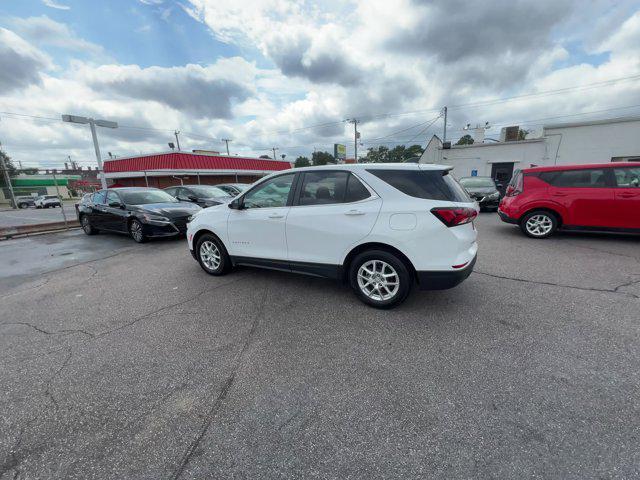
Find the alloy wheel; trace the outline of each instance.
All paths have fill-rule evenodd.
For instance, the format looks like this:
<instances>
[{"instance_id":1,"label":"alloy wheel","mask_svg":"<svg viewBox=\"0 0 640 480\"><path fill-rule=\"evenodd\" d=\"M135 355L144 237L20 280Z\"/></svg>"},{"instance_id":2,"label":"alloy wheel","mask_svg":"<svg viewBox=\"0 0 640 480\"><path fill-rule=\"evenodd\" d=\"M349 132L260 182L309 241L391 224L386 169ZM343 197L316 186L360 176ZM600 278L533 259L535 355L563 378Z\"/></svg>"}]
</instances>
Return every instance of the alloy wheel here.
<instances>
[{"instance_id":1,"label":"alloy wheel","mask_svg":"<svg viewBox=\"0 0 640 480\"><path fill-rule=\"evenodd\" d=\"M135 221L134 220L131 224L130 229L131 234L134 239L138 242L139 242L143 239L143 235L142 226L139 222Z\"/></svg>"},{"instance_id":2,"label":"alloy wheel","mask_svg":"<svg viewBox=\"0 0 640 480\"><path fill-rule=\"evenodd\" d=\"M528 233L534 236L543 236L549 234L553 228L553 222L551 218L547 215L541 214L537 214L530 217L527 221L525 226Z\"/></svg>"},{"instance_id":3,"label":"alloy wheel","mask_svg":"<svg viewBox=\"0 0 640 480\"><path fill-rule=\"evenodd\" d=\"M210 270L214 271L218 269L222 261L220 252L216 244L209 240L205 240L200 246L200 257L204 265Z\"/></svg>"},{"instance_id":4,"label":"alloy wheel","mask_svg":"<svg viewBox=\"0 0 640 480\"><path fill-rule=\"evenodd\" d=\"M82 227L85 233L89 233L91 229L88 218L85 216L83 216L82 219Z\"/></svg>"},{"instance_id":5,"label":"alloy wheel","mask_svg":"<svg viewBox=\"0 0 640 480\"><path fill-rule=\"evenodd\" d=\"M398 274L394 268L389 264L381 260L369 260L361 265L357 274L357 279L358 285L363 294L369 298L378 301L385 301L391 299L397 294L400 284L400 279Z\"/></svg>"}]
</instances>

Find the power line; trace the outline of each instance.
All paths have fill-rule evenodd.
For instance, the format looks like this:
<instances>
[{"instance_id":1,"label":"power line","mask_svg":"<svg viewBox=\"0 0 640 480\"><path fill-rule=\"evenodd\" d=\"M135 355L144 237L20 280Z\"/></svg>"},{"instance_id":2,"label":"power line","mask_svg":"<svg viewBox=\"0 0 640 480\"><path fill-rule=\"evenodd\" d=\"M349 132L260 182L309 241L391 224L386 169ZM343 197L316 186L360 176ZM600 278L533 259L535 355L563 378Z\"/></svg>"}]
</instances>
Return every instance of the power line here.
<instances>
[{"instance_id":1,"label":"power line","mask_svg":"<svg viewBox=\"0 0 640 480\"><path fill-rule=\"evenodd\" d=\"M396 131L384 136L370 139L370 141L378 140L390 137L395 135L415 128L426 124L432 125L433 122L442 116L443 115L439 115L432 119L424 122L419 123L403 129Z\"/></svg>"},{"instance_id":2,"label":"power line","mask_svg":"<svg viewBox=\"0 0 640 480\"><path fill-rule=\"evenodd\" d=\"M473 108L483 106L487 106L527 98L541 97L565 93L574 90L585 90L609 85L630 80L640 79L640 74L634 75L585 84L538 92L534 92L512 96L454 105L447 107L450 109ZM338 121L325 122L293 129L262 132L262 135L268 135L272 134L277 135L289 134L305 130L346 123L346 120L336 120ZM426 109L393 113L387 113L351 116L361 119L373 119L398 116L411 115L429 112L440 112L442 109ZM48 121L62 121L58 118L37 115L32 115L13 112L0 112L1 115L8 115ZM163 129L151 127L144 127L129 125L121 125L120 128L156 131L165 133L175 131L172 129ZM211 137L190 132L181 132L188 136L210 140L218 141Z\"/></svg>"}]
</instances>

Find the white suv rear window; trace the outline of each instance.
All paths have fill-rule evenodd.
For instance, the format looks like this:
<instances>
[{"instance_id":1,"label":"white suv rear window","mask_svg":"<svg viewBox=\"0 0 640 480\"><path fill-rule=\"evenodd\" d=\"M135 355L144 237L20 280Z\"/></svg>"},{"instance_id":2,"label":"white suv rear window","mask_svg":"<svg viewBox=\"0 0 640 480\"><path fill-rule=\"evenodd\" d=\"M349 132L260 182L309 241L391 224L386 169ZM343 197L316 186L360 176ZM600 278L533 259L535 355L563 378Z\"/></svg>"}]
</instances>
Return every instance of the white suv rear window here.
<instances>
[{"instance_id":1,"label":"white suv rear window","mask_svg":"<svg viewBox=\"0 0 640 480\"><path fill-rule=\"evenodd\" d=\"M430 170L426 171L414 170L370 169L368 172L384 181L393 187L410 196L418 198L469 203L471 200L466 192L448 172L443 170Z\"/></svg>"}]
</instances>

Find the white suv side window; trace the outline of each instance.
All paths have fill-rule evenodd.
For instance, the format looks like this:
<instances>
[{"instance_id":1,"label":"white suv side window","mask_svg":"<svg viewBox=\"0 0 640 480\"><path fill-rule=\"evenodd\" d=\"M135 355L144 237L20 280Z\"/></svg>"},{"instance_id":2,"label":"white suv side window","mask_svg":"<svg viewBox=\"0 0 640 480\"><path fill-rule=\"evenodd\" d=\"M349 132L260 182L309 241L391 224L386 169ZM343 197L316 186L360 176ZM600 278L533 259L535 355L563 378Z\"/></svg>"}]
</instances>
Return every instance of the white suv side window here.
<instances>
[{"instance_id":1,"label":"white suv side window","mask_svg":"<svg viewBox=\"0 0 640 480\"><path fill-rule=\"evenodd\" d=\"M302 206L344 203L348 174L347 172L326 172L320 171L318 172L306 172L304 175L302 188L300 192L299 204Z\"/></svg>"},{"instance_id":2,"label":"white suv side window","mask_svg":"<svg viewBox=\"0 0 640 480\"><path fill-rule=\"evenodd\" d=\"M288 174L275 177L266 181L249 192L244 196L243 201L244 208L267 208L282 207L286 206L290 191L294 180L295 174Z\"/></svg>"}]
</instances>

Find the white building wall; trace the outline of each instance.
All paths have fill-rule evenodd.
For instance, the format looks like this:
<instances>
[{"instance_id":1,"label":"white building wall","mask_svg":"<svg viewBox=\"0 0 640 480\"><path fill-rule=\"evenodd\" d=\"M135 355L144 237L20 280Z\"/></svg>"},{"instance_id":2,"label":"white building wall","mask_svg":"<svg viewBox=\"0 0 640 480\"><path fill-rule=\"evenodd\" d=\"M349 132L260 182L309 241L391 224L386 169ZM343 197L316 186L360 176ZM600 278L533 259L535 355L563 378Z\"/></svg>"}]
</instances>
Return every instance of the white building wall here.
<instances>
[{"instance_id":1,"label":"white building wall","mask_svg":"<svg viewBox=\"0 0 640 480\"><path fill-rule=\"evenodd\" d=\"M640 118L605 120L591 123L545 126L542 138L513 142L475 144L466 146L454 146L450 149L442 149L440 143L433 138L421 159L420 163L437 163L454 166L455 177L471 176L472 170L477 170L479 176L490 176L492 163L514 162L514 169L527 168L533 166L596 163L610 163L613 157L640 157Z\"/></svg>"},{"instance_id":2,"label":"white building wall","mask_svg":"<svg viewBox=\"0 0 640 480\"><path fill-rule=\"evenodd\" d=\"M621 121L578 126L547 126L544 130L547 146L547 151L545 157L545 164L552 165L580 164L589 163L607 163L612 161L612 157L640 157L640 119L632 121Z\"/></svg>"},{"instance_id":3,"label":"white building wall","mask_svg":"<svg viewBox=\"0 0 640 480\"><path fill-rule=\"evenodd\" d=\"M491 176L492 163L513 162L515 169L529 167L533 164L539 165L545 153L545 142L539 139L520 142L516 142L462 146L457 146L450 149L442 149L438 151L439 159L428 163L439 163L455 167L453 173L457 177L471 176L472 170L477 170L478 176Z\"/></svg>"}]
</instances>

